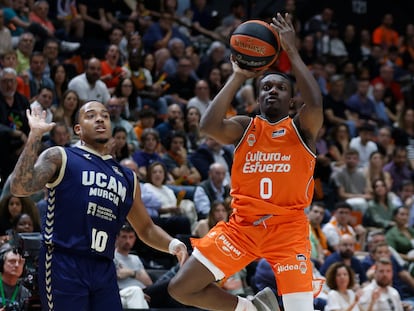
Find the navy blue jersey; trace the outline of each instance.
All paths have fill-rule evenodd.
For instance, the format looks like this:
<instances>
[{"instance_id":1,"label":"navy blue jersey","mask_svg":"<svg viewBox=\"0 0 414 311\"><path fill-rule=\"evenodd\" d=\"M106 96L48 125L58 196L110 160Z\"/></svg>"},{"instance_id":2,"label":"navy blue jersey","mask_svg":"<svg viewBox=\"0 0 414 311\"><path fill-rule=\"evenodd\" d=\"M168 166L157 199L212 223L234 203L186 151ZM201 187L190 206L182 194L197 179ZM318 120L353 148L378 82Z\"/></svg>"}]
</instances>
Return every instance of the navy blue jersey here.
<instances>
[{"instance_id":1,"label":"navy blue jersey","mask_svg":"<svg viewBox=\"0 0 414 311\"><path fill-rule=\"evenodd\" d=\"M115 241L116 236L125 221L134 199L137 182L136 175L129 169L121 166L110 156L102 156L91 149L83 147L62 148L62 165L57 180L46 185L49 189L48 204L45 221L42 231L45 245L56 249L86 255L95 255L102 256L112 259L114 255Z\"/></svg>"}]
</instances>

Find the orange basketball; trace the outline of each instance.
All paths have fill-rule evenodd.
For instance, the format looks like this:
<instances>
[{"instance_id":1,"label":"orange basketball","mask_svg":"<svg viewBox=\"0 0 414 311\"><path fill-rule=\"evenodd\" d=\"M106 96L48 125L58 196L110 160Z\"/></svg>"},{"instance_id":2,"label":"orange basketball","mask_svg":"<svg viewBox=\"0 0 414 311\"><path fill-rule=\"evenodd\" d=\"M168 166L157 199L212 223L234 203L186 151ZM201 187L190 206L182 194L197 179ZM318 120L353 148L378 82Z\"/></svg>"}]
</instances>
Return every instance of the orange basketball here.
<instances>
[{"instance_id":1,"label":"orange basketball","mask_svg":"<svg viewBox=\"0 0 414 311\"><path fill-rule=\"evenodd\" d=\"M259 71L265 69L273 64L278 58L280 50L280 41L278 33L267 23L260 20L249 20L239 25L233 33L230 39L230 43L231 51L240 67L244 69Z\"/></svg>"}]
</instances>

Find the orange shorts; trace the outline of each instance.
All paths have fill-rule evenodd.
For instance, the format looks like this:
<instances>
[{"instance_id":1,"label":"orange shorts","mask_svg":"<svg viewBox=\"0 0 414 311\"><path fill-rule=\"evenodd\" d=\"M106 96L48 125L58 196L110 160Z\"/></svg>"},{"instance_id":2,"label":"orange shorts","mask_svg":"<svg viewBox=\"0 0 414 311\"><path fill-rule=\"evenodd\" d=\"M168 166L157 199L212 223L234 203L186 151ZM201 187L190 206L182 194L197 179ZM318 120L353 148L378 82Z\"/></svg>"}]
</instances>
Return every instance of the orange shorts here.
<instances>
[{"instance_id":1,"label":"orange shorts","mask_svg":"<svg viewBox=\"0 0 414 311\"><path fill-rule=\"evenodd\" d=\"M237 222L233 214L228 223L221 222L211 229L207 235L200 239L192 239L192 244L195 250L193 254L207 266L215 276L228 277L239 271L254 260L265 258L271 265L275 275L279 294L285 294L297 292L307 292L312 291L312 264L310 260L311 250L309 238L309 224L306 217L292 218L295 220L281 223L273 221L276 216L256 226L246 222Z\"/></svg>"}]
</instances>

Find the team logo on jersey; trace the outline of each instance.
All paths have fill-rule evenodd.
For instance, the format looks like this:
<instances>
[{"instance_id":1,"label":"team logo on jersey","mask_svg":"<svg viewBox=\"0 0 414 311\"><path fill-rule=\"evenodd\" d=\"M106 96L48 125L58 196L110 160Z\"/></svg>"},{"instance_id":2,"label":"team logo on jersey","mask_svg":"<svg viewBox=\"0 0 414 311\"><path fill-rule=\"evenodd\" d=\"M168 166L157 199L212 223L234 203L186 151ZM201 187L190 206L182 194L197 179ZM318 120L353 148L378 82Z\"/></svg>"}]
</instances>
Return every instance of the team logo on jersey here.
<instances>
[{"instance_id":1,"label":"team logo on jersey","mask_svg":"<svg viewBox=\"0 0 414 311\"><path fill-rule=\"evenodd\" d=\"M275 138L283 136L286 134L286 130L284 129L279 129L281 130L277 130L273 132L272 133L272 138Z\"/></svg>"},{"instance_id":2,"label":"team logo on jersey","mask_svg":"<svg viewBox=\"0 0 414 311\"><path fill-rule=\"evenodd\" d=\"M88 153L86 153L82 155L87 159L90 160L92 159L90 154Z\"/></svg>"},{"instance_id":3,"label":"team logo on jersey","mask_svg":"<svg viewBox=\"0 0 414 311\"><path fill-rule=\"evenodd\" d=\"M305 274L306 274L307 270L307 266L305 262L301 262L298 266L298 264L285 264L285 265L278 263L274 266L274 268L277 272L277 274L286 273L284 272L300 271L300 273Z\"/></svg>"},{"instance_id":4,"label":"team logo on jersey","mask_svg":"<svg viewBox=\"0 0 414 311\"><path fill-rule=\"evenodd\" d=\"M245 255L245 253L238 249L232 242L225 234L218 234L220 235L216 236L215 242L220 251L225 255L230 257L235 260L239 259Z\"/></svg>"},{"instance_id":5,"label":"team logo on jersey","mask_svg":"<svg viewBox=\"0 0 414 311\"><path fill-rule=\"evenodd\" d=\"M255 144L256 140L256 138L254 134L249 134L247 138L247 142L250 147L251 147Z\"/></svg>"},{"instance_id":6,"label":"team logo on jersey","mask_svg":"<svg viewBox=\"0 0 414 311\"><path fill-rule=\"evenodd\" d=\"M122 172L121 172L117 166L112 166L112 168L116 174L120 175L118 176L123 176Z\"/></svg>"},{"instance_id":7,"label":"team logo on jersey","mask_svg":"<svg viewBox=\"0 0 414 311\"><path fill-rule=\"evenodd\" d=\"M306 261L307 259L305 255L303 254L297 254L296 256L296 260L301 261Z\"/></svg>"}]
</instances>

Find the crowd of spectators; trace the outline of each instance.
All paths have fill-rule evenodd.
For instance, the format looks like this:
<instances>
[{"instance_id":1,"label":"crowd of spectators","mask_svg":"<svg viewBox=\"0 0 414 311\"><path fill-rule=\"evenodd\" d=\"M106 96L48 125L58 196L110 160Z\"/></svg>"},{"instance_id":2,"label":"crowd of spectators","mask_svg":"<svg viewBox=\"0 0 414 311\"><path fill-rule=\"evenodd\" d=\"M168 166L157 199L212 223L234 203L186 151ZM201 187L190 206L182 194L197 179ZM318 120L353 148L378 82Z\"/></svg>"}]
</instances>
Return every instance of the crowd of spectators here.
<instances>
[{"instance_id":1,"label":"crowd of spectators","mask_svg":"<svg viewBox=\"0 0 414 311\"><path fill-rule=\"evenodd\" d=\"M248 17L253 8L241 0L229 1L226 15L219 15L206 0L192 0L130 1L72 0L0 0L0 246L6 250L16 232L39 232L47 204L43 191L27 198L17 198L10 195L8 178L26 141L29 130L26 109L47 111L47 122L57 122L52 131L43 137L44 146L74 146L80 143L72 129L79 106L90 100L102 101L110 113L114 139L108 143L108 151L117 161L135 171L142 184L142 196L151 218L169 233L186 241L196 232L206 231L212 224L210 208L229 206L233 146L225 146L200 132L199 123L208 106L232 72L230 59L229 38L233 30ZM355 310L359 298L363 310L376 310L390 299L395 305L399 294L407 309L414 304L414 88L414 24L398 25L391 13L384 14L381 23L365 28L344 20L340 13L327 6L309 18L301 19L296 13L295 0L285 0L282 11L293 14L300 54L317 81L323 94L325 121L317 143L314 204L308 209L314 269L324 275L335 292L321 291L319 298L327 303L327 310L337 310L338 301L345 293L350 309ZM251 79L240 89L227 116L257 114L256 79ZM134 245L123 250L124 256L131 250L140 256L141 268L176 268L174 261L150 250L133 237ZM254 291L261 289L262 277L269 277L264 262L241 271L243 285ZM290 73L290 63L282 50L277 62L269 69ZM300 94L295 92L291 112L292 116L304 104ZM387 273L391 262L394 282L381 284L381 273ZM376 287L385 288L391 285L397 289L390 297L377 293ZM130 274L139 279L131 269L119 272L125 279ZM371 282L369 289L360 294L357 289ZM334 275L340 274L347 280L342 284ZM345 265L329 266L336 261L343 261ZM270 22L271 13L260 18ZM377 255L382 245L386 250ZM371 306L367 294L374 300Z\"/></svg>"}]
</instances>

